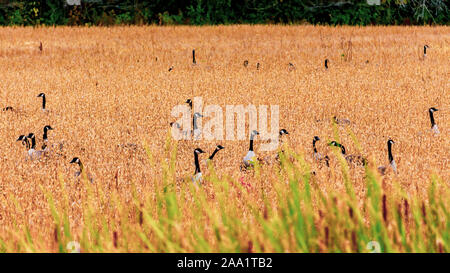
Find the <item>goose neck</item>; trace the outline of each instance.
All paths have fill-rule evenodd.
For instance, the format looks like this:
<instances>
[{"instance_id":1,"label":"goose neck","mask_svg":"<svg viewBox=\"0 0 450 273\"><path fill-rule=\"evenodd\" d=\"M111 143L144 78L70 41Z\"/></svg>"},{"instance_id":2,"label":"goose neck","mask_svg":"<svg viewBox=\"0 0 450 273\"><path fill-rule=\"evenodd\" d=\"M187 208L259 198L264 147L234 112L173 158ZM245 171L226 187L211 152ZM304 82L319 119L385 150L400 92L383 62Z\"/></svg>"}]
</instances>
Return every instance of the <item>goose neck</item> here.
<instances>
[{"instance_id":1,"label":"goose neck","mask_svg":"<svg viewBox=\"0 0 450 273\"><path fill-rule=\"evenodd\" d=\"M388 142L388 154L389 162L392 162L393 160L392 150L392 146L391 142Z\"/></svg>"},{"instance_id":2,"label":"goose neck","mask_svg":"<svg viewBox=\"0 0 450 273\"><path fill-rule=\"evenodd\" d=\"M432 128L435 124L434 115L432 110L429 110L430 119L431 123L431 126Z\"/></svg>"},{"instance_id":3,"label":"goose neck","mask_svg":"<svg viewBox=\"0 0 450 273\"><path fill-rule=\"evenodd\" d=\"M193 174L196 174L201 172L200 170L200 166L199 162L198 155L195 151L194 153L194 157L195 167L195 173Z\"/></svg>"},{"instance_id":4,"label":"goose neck","mask_svg":"<svg viewBox=\"0 0 450 273\"><path fill-rule=\"evenodd\" d=\"M215 155L219 150L217 147L211 155L210 154L209 160L212 160L213 159Z\"/></svg>"}]
</instances>

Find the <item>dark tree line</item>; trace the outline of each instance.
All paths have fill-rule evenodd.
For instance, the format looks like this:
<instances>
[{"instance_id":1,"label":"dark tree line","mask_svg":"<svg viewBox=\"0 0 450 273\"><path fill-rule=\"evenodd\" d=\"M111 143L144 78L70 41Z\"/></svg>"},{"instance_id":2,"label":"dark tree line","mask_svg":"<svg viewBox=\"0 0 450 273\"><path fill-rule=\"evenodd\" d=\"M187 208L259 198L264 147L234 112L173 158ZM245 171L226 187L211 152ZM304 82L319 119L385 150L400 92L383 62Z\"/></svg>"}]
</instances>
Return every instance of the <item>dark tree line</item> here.
<instances>
[{"instance_id":1,"label":"dark tree line","mask_svg":"<svg viewBox=\"0 0 450 273\"><path fill-rule=\"evenodd\" d=\"M380 0L381 5L369 5L367 0L352 1L348 0L232 0L151 0L147 1L127 0L123 1L111 0L80 0L82 5L68 5L65 0L9 1L0 0L0 25L102 25L125 24L158 24L162 25L181 24L201 25L208 24L262 24L271 23L294 24L308 23L313 24L348 25L370 25L449 24L449 12L446 0ZM377 0L368 0L374 2Z\"/></svg>"}]
</instances>

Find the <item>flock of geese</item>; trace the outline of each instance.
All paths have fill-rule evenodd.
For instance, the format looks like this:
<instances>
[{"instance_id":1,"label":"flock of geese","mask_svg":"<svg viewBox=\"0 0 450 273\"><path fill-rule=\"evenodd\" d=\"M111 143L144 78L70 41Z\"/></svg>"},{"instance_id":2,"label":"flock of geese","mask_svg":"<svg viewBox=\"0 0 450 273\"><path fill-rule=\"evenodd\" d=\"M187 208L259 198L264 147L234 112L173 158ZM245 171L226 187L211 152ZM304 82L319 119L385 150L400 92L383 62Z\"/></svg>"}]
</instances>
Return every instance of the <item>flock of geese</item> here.
<instances>
[{"instance_id":1,"label":"flock of geese","mask_svg":"<svg viewBox=\"0 0 450 273\"><path fill-rule=\"evenodd\" d=\"M26 150L26 159L34 160L38 160L47 155L50 151L48 137L48 130L55 130L49 124L43 127L43 134L42 138L43 142L42 146L40 150L36 148L36 137L34 133L20 135L16 140L21 142ZM249 150L243 158L240 168L242 172L244 170L252 169L257 161L262 161L256 154L254 148L254 140L259 135L259 131L253 130L250 135ZM354 154L347 154L344 145L335 141L332 141L327 145L339 148L342 155L349 164L359 166L365 166L369 163L362 155ZM196 121L204 116L196 111L192 116L192 130L182 130L181 126L176 122L171 122L170 126L179 130L183 135L191 134L196 141L202 133ZM377 167L381 175L385 174L389 167L397 174L397 167L392 152L392 146L395 142L392 139L388 139L387 144L389 165ZM313 155L314 160L330 168L330 159L328 155L323 155L317 151L316 143L321 140L318 136L314 136L312 141ZM194 183L202 181L202 173L200 169L199 155L206 152L199 148L194 149L194 161L195 169L194 174L191 178ZM75 176L80 177L83 173L93 183L92 177L89 173L85 173L84 167L81 161L78 157L74 157L69 163L79 165L79 171L75 172ZM431 123L431 131L435 134L439 134L439 130L434 118L434 112L439 110L432 106L429 110L429 115ZM205 161L210 162L220 150L225 148L221 145L217 145L214 151ZM42 98L42 111L46 113L46 97L44 93L40 93L37 97ZM339 119L334 115L333 122L337 124L350 124L350 121L346 119ZM289 134L286 129L279 130L279 140L282 141L282 137ZM191 99L188 99L184 102L187 103L192 111L193 103ZM195 52L195 48L192 52L192 57L193 65L196 65ZM324 64L326 71L329 67L329 60L325 59ZM14 111L13 107L9 106L2 109L4 111ZM425 45L423 51L423 57L426 57L428 45ZM295 69L293 64L289 62L289 69ZM248 60L244 60L244 66L248 67ZM274 159L279 160L278 153ZM256 69L259 69L259 62ZM173 65L169 70L173 70ZM60 150L62 147L60 142L60 144Z\"/></svg>"},{"instance_id":2,"label":"flock of geese","mask_svg":"<svg viewBox=\"0 0 450 273\"><path fill-rule=\"evenodd\" d=\"M250 135L250 141L248 153L244 156L240 167L241 171L253 168L256 161L261 161L261 159L257 158L254 148L254 139L260 132L253 130ZM355 154L348 155L345 148L342 144L335 141L332 141L327 145L339 148L343 156L349 165L364 166L368 165L368 160L361 155ZM196 141L201 133L196 121L203 116L199 113L195 112L192 117L192 126L193 130L182 130L181 125L175 122L171 122L170 126L181 131L183 135L191 134ZM389 138L387 142L389 166L379 166L378 171L381 175L385 175L390 166L394 173L397 173L397 167L392 152L392 146L395 142ZM199 158L199 154L206 153L201 149L197 147L194 151L194 160L195 168L194 175L190 178L194 182L201 182L202 178L202 173L200 169ZM313 158L320 163L325 164L328 168L330 165L330 158L326 155L322 155L317 151L316 142L320 140L319 136L314 136L312 144L313 148ZM431 129L434 134L439 134L439 130L434 118L434 112L439 111L434 107L429 108L429 113L431 124ZM333 118L333 122L337 124L350 124L350 121L346 119L338 119L335 115ZM423 59L425 59L427 55L428 44L423 46ZM287 129L281 129L279 133L280 140L283 135L288 135ZM214 156L219 150L225 148L219 144L218 147L222 148L215 150L208 160L212 160ZM328 70L330 61L325 58L324 63L325 70ZM193 65L196 65L195 48L192 52ZM188 104L192 112L192 99L188 99L184 102ZM294 70L295 68L294 64L289 63L289 70ZM248 67L249 63L247 59L243 62L244 67ZM173 70L173 66L170 66L169 72ZM257 68L258 70L261 64L257 63ZM278 161L278 153L276 158Z\"/></svg>"},{"instance_id":3,"label":"flock of geese","mask_svg":"<svg viewBox=\"0 0 450 273\"><path fill-rule=\"evenodd\" d=\"M25 160L39 160L46 156L50 153L51 149L50 147L54 148L58 147L55 143L51 145L49 143L48 136L49 130L54 130L54 128L49 125L45 125L43 129L43 133L42 138L43 143L40 150L36 148L36 137L34 133L24 134L19 136L16 141L20 141L26 150L26 155ZM69 163L73 164L77 164L79 167L79 171L75 172L75 177L80 177L84 173L84 169L83 165L81 161L78 157L74 157ZM40 93L37 97L42 97L42 107L41 109L43 112L47 112L46 105L46 96L44 93ZM4 108L3 107L3 111L14 111L14 107L8 106ZM88 173L86 173L88 179L93 182L92 176ZM62 150L62 143L59 143L59 150Z\"/></svg>"},{"instance_id":4,"label":"flock of geese","mask_svg":"<svg viewBox=\"0 0 450 273\"><path fill-rule=\"evenodd\" d=\"M241 171L252 169L257 161L263 163L267 163L267 160L258 158L254 149L254 143L255 139L260 133L256 130L252 130L250 136L248 153L244 156L240 167ZM343 157L350 166L360 166L364 167L368 164L368 160L360 154L347 154L347 152L344 145L335 141L330 141L328 145L339 149ZM394 159L392 151L392 146L395 142L389 138L387 142L389 165L379 166L378 171L381 175L385 175L390 166L394 173L397 173L397 166ZM325 166L330 168L330 159L328 155L324 155L318 152L316 144L321 139L317 136L314 136L312 141L313 155L314 160L321 164L327 165ZM196 148L194 151L194 159L195 169L194 174L190 179L195 183L201 183L202 179L202 173L200 169L199 158L199 154L206 153L200 148ZM197 119L203 116L198 113L194 113L192 122L194 130L193 131L187 130L182 131L181 126L175 122L171 122L170 126L179 130L186 134L190 133L194 136L201 134L201 130L197 127ZM434 112L439 111L434 107L432 107L428 110L431 123L431 131L435 134L439 134L439 130L434 118ZM350 121L346 119L338 119L335 115L333 118L333 122L337 124L350 124ZM222 145L217 145L216 148L207 161L211 161L219 150L225 149ZM282 137L289 134L286 129L281 129L279 132L279 140L282 144ZM192 110L192 100L188 99L185 103L188 103ZM275 158L279 162L278 153Z\"/></svg>"}]
</instances>

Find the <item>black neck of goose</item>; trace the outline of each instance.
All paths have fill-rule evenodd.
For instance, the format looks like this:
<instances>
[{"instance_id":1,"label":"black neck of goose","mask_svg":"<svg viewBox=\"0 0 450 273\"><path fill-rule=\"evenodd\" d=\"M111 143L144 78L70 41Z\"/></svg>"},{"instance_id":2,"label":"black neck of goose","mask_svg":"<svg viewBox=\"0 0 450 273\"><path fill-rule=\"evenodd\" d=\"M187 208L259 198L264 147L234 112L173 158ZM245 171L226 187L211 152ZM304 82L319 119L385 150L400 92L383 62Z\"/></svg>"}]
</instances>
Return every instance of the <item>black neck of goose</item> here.
<instances>
[{"instance_id":1,"label":"black neck of goose","mask_svg":"<svg viewBox=\"0 0 450 273\"><path fill-rule=\"evenodd\" d=\"M47 129L48 131L47 127L44 127L44 131L43 138L44 141L47 141Z\"/></svg>"},{"instance_id":2,"label":"black neck of goose","mask_svg":"<svg viewBox=\"0 0 450 273\"><path fill-rule=\"evenodd\" d=\"M344 156L346 153L346 151L344 146L340 144L339 145L340 149L341 147L341 152Z\"/></svg>"},{"instance_id":3,"label":"black neck of goose","mask_svg":"<svg viewBox=\"0 0 450 273\"><path fill-rule=\"evenodd\" d=\"M36 141L34 135L31 139L31 149L35 149L36 143Z\"/></svg>"},{"instance_id":4,"label":"black neck of goose","mask_svg":"<svg viewBox=\"0 0 450 273\"><path fill-rule=\"evenodd\" d=\"M313 140L313 149L314 153L317 153L316 145L316 141L318 140L314 139Z\"/></svg>"},{"instance_id":5,"label":"black neck of goose","mask_svg":"<svg viewBox=\"0 0 450 273\"><path fill-rule=\"evenodd\" d=\"M193 126L194 130L198 129L197 122L197 116L194 115L193 120Z\"/></svg>"},{"instance_id":6,"label":"black neck of goose","mask_svg":"<svg viewBox=\"0 0 450 273\"><path fill-rule=\"evenodd\" d=\"M254 139L253 141L253 135L250 140L249 151L253 151L253 143Z\"/></svg>"},{"instance_id":7,"label":"black neck of goose","mask_svg":"<svg viewBox=\"0 0 450 273\"><path fill-rule=\"evenodd\" d=\"M28 139L29 138L25 138L22 142L23 145L25 145L27 150L31 149L30 148L30 143Z\"/></svg>"},{"instance_id":8,"label":"black neck of goose","mask_svg":"<svg viewBox=\"0 0 450 273\"><path fill-rule=\"evenodd\" d=\"M429 110L430 119L431 123L431 127L433 127L435 124L434 116L433 111Z\"/></svg>"},{"instance_id":9,"label":"black neck of goose","mask_svg":"<svg viewBox=\"0 0 450 273\"><path fill-rule=\"evenodd\" d=\"M327 70L328 66L328 60L325 60L325 67Z\"/></svg>"},{"instance_id":10,"label":"black neck of goose","mask_svg":"<svg viewBox=\"0 0 450 273\"><path fill-rule=\"evenodd\" d=\"M195 54L195 50L193 50L192 53L193 59L193 63L196 64Z\"/></svg>"},{"instance_id":11,"label":"black neck of goose","mask_svg":"<svg viewBox=\"0 0 450 273\"><path fill-rule=\"evenodd\" d=\"M424 55L426 55L426 52L427 48L428 47L424 46Z\"/></svg>"},{"instance_id":12,"label":"black neck of goose","mask_svg":"<svg viewBox=\"0 0 450 273\"><path fill-rule=\"evenodd\" d=\"M194 175L195 174L202 172L200 170L200 166L199 162L198 155L195 151L194 154L195 167L195 171Z\"/></svg>"},{"instance_id":13,"label":"black neck of goose","mask_svg":"<svg viewBox=\"0 0 450 273\"><path fill-rule=\"evenodd\" d=\"M46 105L46 100L45 96L46 95L42 96L42 109L45 109Z\"/></svg>"},{"instance_id":14,"label":"black neck of goose","mask_svg":"<svg viewBox=\"0 0 450 273\"><path fill-rule=\"evenodd\" d=\"M388 142L388 154L389 162L391 162L395 159L393 159L392 150L392 146L391 142Z\"/></svg>"},{"instance_id":15,"label":"black neck of goose","mask_svg":"<svg viewBox=\"0 0 450 273\"><path fill-rule=\"evenodd\" d=\"M211 155L210 155L209 159L212 160L213 159L215 155L219 150L217 147Z\"/></svg>"}]
</instances>

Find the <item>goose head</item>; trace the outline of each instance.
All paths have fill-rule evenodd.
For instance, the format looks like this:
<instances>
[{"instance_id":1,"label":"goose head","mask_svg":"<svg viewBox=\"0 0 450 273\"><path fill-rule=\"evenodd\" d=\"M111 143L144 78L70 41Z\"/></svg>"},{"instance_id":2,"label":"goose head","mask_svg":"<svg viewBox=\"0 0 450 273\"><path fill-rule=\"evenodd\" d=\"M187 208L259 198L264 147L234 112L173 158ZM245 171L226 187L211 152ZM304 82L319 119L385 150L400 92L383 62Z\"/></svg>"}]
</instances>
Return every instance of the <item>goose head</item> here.
<instances>
[{"instance_id":1,"label":"goose head","mask_svg":"<svg viewBox=\"0 0 450 273\"><path fill-rule=\"evenodd\" d=\"M317 136L314 136L313 140L315 141L319 141L321 139Z\"/></svg>"},{"instance_id":2,"label":"goose head","mask_svg":"<svg viewBox=\"0 0 450 273\"><path fill-rule=\"evenodd\" d=\"M24 141L27 137L24 135L20 135L16 141Z\"/></svg>"},{"instance_id":3,"label":"goose head","mask_svg":"<svg viewBox=\"0 0 450 273\"><path fill-rule=\"evenodd\" d=\"M175 128L180 129L181 127L179 123L175 122L170 122L170 126L173 127L175 126Z\"/></svg>"},{"instance_id":4,"label":"goose head","mask_svg":"<svg viewBox=\"0 0 450 273\"><path fill-rule=\"evenodd\" d=\"M70 164L74 164L75 163L79 165L81 165L81 162L79 158L78 157L74 157L70 162Z\"/></svg>"},{"instance_id":5,"label":"goose head","mask_svg":"<svg viewBox=\"0 0 450 273\"><path fill-rule=\"evenodd\" d=\"M194 151L194 153L198 154L205 153L202 149L198 148L197 147Z\"/></svg>"},{"instance_id":6,"label":"goose head","mask_svg":"<svg viewBox=\"0 0 450 273\"><path fill-rule=\"evenodd\" d=\"M255 136L259 135L259 132L257 130L253 130L251 133L250 138L250 140L253 140Z\"/></svg>"},{"instance_id":7,"label":"goose head","mask_svg":"<svg viewBox=\"0 0 450 273\"><path fill-rule=\"evenodd\" d=\"M44 93L40 93L37 97L43 97L44 99L45 95Z\"/></svg>"},{"instance_id":8,"label":"goose head","mask_svg":"<svg viewBox=\"0 0 450 273\"><path fill-rule=\"evenodd\" d=\"M332 146L339 147L341 150L342 154L345 154L346 152L345 147L341 144L335 141L332 141L327 145Z\"/></svg>"},{"instance_id":9,"label":"goose head","mask_svg":"<svg viewBox=\"0 0 450 273\"><path fill-rule=\"evenodd\" d=\"M216 148L218 150L224 149L224 147L220 145L217 145Z\"/></svg>"},{"instance_id":10,"label":"goose head","mask_svg":"<svg viewBox=\"0 0 450 273\"><path fill-rule=\"evenodd\" d=\"M281 136L289 134L286 129L282 129L279 131L279 135Z\"/></svg>"},{"instance_id":11,"label":"goose head","mask_svg":"<svg viewBox=\"0 0 450 273\"><path fill-rule=\"evenodd\" d=\"M434 107L430 107L432 108L429 108L429 112L433 113L434 112L439 110Z\"/></svg>"},{"instance_id":12,"label":"goose head","mask_svg":"<svg viewBox=\"0 0 450 273\"><path fill-rule=\"evenodd\" d=\"M192 100L190 99L188 99L184 102L187 103L190 107L191 109L192 107Z\"/></svg>"},{"instance_id":13,"label":"goose head","mask_svg":"<svg viewBox=\"0 0 450 273\"><path fill-rule=\"evenodd\" d=\"M194 114L194 118L196 118L205 117L203 115L197 112L195 113Z\"/></svg>"},{"instance_id":14,"label":"goose head","mask_svg":"<svg viewBox=\"0 0 450 273\"><path fill-rule=\"evenodd\" d=\"M395 143L392 139L390 139L387 141L388 145L391 145Z\"/></svg>"},{"instance_id":15,"label":"goose head","mask_svg":"<svg viewBox=\"0 0 450 273\"><path fill-rule=\"evenodd\" d=\"M46 125L44 128L45 131L49 130L53 130L54 128L53 129L50 125Z\"/></svg>"}]
</instances>

